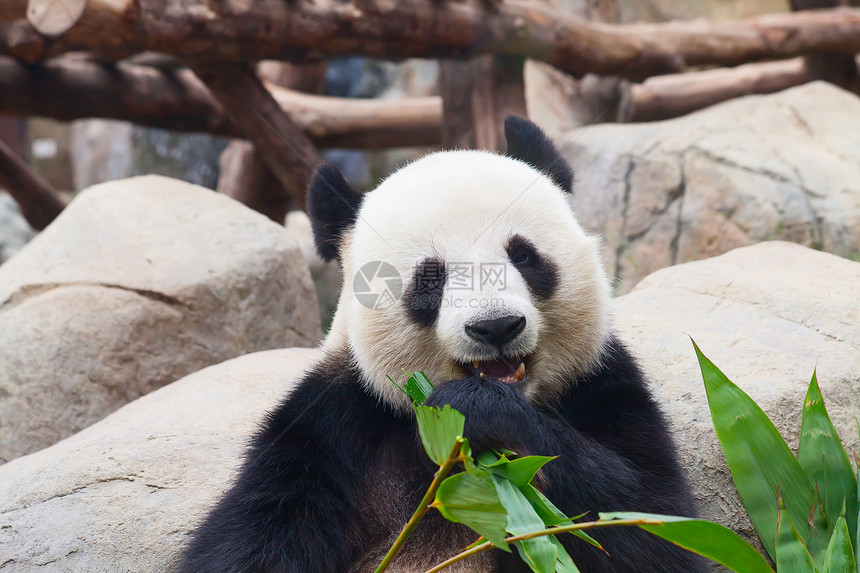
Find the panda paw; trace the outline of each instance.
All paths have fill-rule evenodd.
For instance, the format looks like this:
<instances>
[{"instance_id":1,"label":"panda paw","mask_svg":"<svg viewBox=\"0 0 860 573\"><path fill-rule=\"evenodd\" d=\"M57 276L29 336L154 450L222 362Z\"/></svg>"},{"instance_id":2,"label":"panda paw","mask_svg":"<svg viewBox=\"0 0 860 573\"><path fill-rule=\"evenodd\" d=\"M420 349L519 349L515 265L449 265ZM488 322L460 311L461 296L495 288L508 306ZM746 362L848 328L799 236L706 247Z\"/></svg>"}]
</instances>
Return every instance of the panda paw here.
<instances>
[{"instance_id":1,"label":"panda paw","mask_svg":"<svg viewBox=\"0 0 860 573\"><path fill-rule=\"evenodd\" d=\"M540 415L528 402L521 391L509 384L490 378L472 377L450 381L437 386L427 399L424 405L431 406L442 406L448 404L466 417L464 435L468 439L473 450L477 453L488 450L510 449L524 455L529 450L528 435L541 424Z\"/></svg>"}]
</instances>

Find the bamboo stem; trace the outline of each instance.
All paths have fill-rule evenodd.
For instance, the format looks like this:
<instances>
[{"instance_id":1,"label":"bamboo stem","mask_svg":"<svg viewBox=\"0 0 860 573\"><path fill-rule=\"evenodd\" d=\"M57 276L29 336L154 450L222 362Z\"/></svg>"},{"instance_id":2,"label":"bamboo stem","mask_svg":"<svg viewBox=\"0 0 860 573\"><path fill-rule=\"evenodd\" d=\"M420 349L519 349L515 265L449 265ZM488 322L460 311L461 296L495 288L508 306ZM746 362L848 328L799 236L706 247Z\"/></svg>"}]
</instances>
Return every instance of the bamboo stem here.
<instances>
[{"instance_id":1,"label":"bamboo stem","mask_svg":"<svg viewBox=\"0 0 860 573\"><path fill-rule=\"evenodd\" d=\"M602 520L555 527L510 537L505 540L507 544L542 536L587 529L607 527L636 526L646 524L660 525L665 523L661 520L648 518L617 520ZM449 566L470 556L493 548L493 544L488 541L458 554L430 569L425 573L435 573Z\"/></svg>"},{"instance_id":2,"label":"bamboo stem","mask_svg":"<svg viewBox=\"0 0 860 573\"><path fill-rule=\"evenodd\" d=\"M457 462L462 461L460 453L464 438L458 437L447 459L438 469L430 486L422 499L420 504L395 541L374 573L381 573L387 569L419 522L431 507L431 503L440 485Z\"/></svg>"}]
</instances>

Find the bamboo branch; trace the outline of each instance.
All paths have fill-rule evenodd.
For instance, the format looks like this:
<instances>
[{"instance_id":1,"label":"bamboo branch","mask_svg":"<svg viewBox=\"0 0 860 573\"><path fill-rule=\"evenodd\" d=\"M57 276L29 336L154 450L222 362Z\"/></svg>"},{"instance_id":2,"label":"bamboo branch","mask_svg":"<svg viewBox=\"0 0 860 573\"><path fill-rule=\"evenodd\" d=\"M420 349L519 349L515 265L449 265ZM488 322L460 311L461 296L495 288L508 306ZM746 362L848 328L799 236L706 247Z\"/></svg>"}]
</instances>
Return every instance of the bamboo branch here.
<instances>
[{"instance_id":1,"label":"bamboo branch","mask_svg":"<svg viewBox=\"0 0 860 573\"><path fill-rule=\"evenodd\" d=\"M663 520L649 518L602 520L555 527L505 538L507 545L521 541L538 537L581 530L608 527L624 527L644 525L663 525ZM491 542L487 541L481 544L465 550L434 567L426 571L426 573L436 573L468 557L488 550L494 547Z\"/></svg>"},{"instance_id":2,"label":"bamboo branch","mask_svg":"<svg viewBox=\"0 0 860 573\"><path fill-rule=\"evenodd\" d=\"M465 460L461 457L461 448L464 441L463 438L457 438L447 458L437 471L431 484L413 515L404 527L374 573L381 573L387 569L417 525L431 507L431 503L434 499L437 491L457 462Z\"/></svg>"},{"instance_id":3,"label":"bamboo branch","mask_svg":"<svg viewBox=\"0 0 860 573\"><path fill-rule=\"evenodd\" d=\"M0 115L49 117L62 121L95 117L123 120L142 125L181 131L198 131L233 137L244 137L203 83L189 70L160 69L126 63L104 66L80 58L64 57L33 66L26 66L8 57L0 57ZM336 98L308 94L265 84L278 104L318 147L379 148L437 145L440 141L441 105L439 98L418 98L387 100Z\"/></svg>"},{"instance_id":4,"label":"bamboo branch","mask_svg":"<svg viewBox=\"0 0 860 573\"><path fill-rule=\"evenodd\" d=\"M413 57L436 58L458 58L488 53L526 57L543 61L578 78L589 72L638 80L655 75L678 72L695 65L735 65L759 60L788 58L809 53L860 53L860 9L838 9L767 15L734 21L701 21L622 25L589 22L544 7L513 0L487 10L484 3L428 2L424 0L388 0L292 2L281 0L187 0L183 10L167 9L165 0L89 0L80 18L64 33L35 57L82 49L90 50L101 59L118 59L146 50L172 54L182 59L201 61L312 60L352 54L393 59ZM5 37L0 37L0 52L20 56Z\"/></svg>"},{"instance_id":5,"label":"bamboo branch","mask_svg":"<svg viewBox=\"0 0 860 573\"><path fill-rule=\"evenodd\" d=\"M0 183L18 204L24 217L35 230L42 230L56 218L64 208L65 204L47 181L40 176L0 139Z\"/></svg>"}]
</instances>

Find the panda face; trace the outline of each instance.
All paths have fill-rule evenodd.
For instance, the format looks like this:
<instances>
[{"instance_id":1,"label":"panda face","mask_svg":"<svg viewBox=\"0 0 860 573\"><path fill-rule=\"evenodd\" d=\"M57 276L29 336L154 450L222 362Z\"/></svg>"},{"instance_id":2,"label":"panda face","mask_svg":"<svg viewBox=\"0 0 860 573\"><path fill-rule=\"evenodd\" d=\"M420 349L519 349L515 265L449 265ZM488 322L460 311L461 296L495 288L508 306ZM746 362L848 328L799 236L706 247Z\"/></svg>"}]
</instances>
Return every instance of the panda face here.
<instances>
[{"instance_id":1,"label":"panda face","mask_svg":"<svg viewBox=\"0 0 860 573\"><path fill-rule=\"evenodd\" d=\"M328 176L328 194L347 194L344 204L355 204L354 218L342 224L340 217L327 217L321 198L309 194L309 210L318 242L334 250L343 267L345 280L336 315L324 346L332 352L349 347L369 388L388 404L408 406L408 399L386 377L403 380L404 372L423 370L434 384L475 374L497 378L521 388L532 401L549 401L598 360L607 335L609 286L599 261L597 241L585 234L572 213L563 187L565 180L538 170L519 159L478 151L456 151L431 154L397 171L372 192L354 198ZM368 286L391 295L370 304L365 294ZM334 203L329 211L343 210Z\"/></svg>"}]
</instances>

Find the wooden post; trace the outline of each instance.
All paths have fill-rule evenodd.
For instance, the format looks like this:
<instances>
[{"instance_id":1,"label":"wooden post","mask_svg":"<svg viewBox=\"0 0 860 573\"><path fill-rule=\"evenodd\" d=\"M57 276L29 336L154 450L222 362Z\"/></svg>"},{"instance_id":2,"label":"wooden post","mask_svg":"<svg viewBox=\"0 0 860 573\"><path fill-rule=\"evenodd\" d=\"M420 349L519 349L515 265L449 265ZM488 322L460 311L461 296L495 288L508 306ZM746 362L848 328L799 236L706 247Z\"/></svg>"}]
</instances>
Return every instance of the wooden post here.
<instances>
[{"instance_id":1,"label":"wooden post","mask_svg":"<svg viewBox=\"0 0 860 573\"><path fill-rule=\"evenodd\" d=\"M219 162L219 175L217 191L233 198L268 217L279 224L284 224L286 215L293 202L285 201L284 197L289 195L283 184L267 165L263 157L250 142L242 140L233 140L222 153ZM321 92L326 67L325 63L299 66L279 62L269 61L258 64L258 73L263 79L275 84L303 91Z\"/></svg>"},{"instance_id":2,"label":"wooden post","mask_svg":"<svg viewBox=\"0 0 860 573\"><path fill-rule=\"evenodd\" d=\"M17 202L24 217L35 230L42 230L55 219L64 208L65 204L49 184L31 168L0 139L0 183Z\"/></svg>"},{"instance_id":3,"label":"wooden post","mask_svg":"<svg viewBox=\"0 0 860 573\"><path fill-rule=\"evenodd\" d=\"M484 55L465 61L445 61L441 63L440 76L440 89L443 101L442 144L445 148L473 148L504 152L505 145L504 132L504 119L509 115L526 116L523 76L523 58L512 56L496 56Z\"/></svg>"},{"instance_id":4,"label":"wooden post","mask_svg":"<svg viewBox=\"0 0 860 573\"><path fill-rule=\"evenodd\" d=\"M314 169L323 161L313 143L279 106L250 66L243 64L219 64L208 66L199 66L192 68L223 106L225 112L255 146L271 171L276 175L285 190L279 201L268 201L269 216L282 222L288 210L292 207L304 209L306 188Z\"/></svg>"},{"instance_id":5,"label":"wooden post","mask_svg":"<svg viewBox=\"0 0 860 573\"><path fill-rule=\"evenodd\" d=\"M858 68L854 55L836 54L809 54L804 57L807 76L810 80L818 79L827 81L845 88L853 87L858 81ZM792 9L796 11L839 7L845 4L839 0L791 0Z\"/></svg>"}]
</instances>

